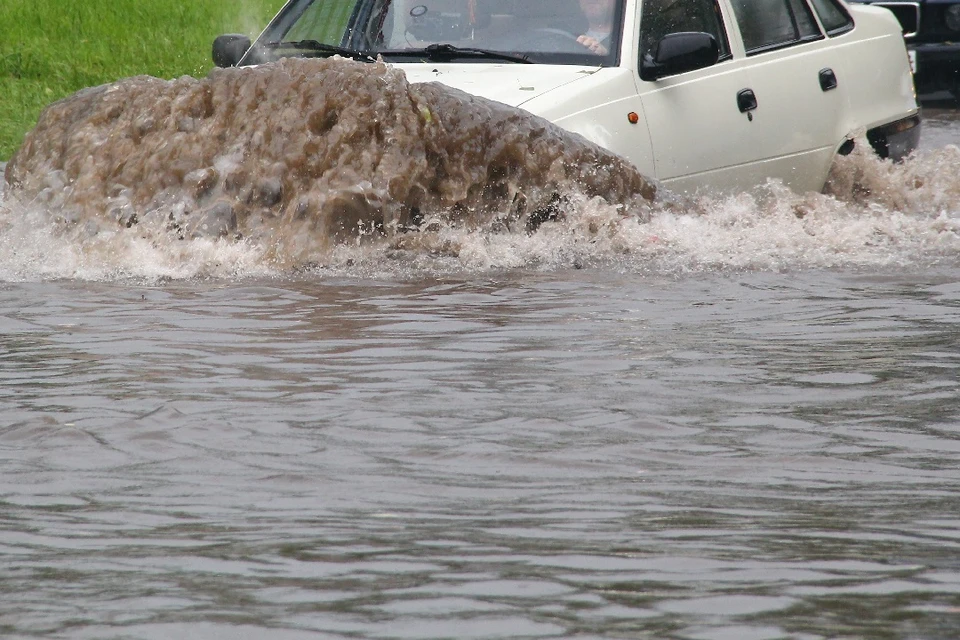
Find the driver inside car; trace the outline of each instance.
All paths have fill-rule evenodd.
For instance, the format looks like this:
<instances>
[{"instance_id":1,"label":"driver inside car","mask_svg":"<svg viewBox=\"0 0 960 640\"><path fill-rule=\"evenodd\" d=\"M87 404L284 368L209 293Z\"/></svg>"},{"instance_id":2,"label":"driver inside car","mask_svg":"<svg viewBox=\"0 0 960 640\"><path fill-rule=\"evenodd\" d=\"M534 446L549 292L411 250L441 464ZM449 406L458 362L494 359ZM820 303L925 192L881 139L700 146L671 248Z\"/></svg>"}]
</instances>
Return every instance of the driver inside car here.
<instances>
[{"instance_id":1,"label":"driver inside car","mask_svg":"<svg viewBox=\"0 0 960 640\"><path fill-rule=\"evenodd\" d=\"M592 52L598 55L606 55L609 51L609 40L613 26L614 0L579 0L582 9L589 22L589 28L587 32L578 36L577 41Z\"/></svg>"},{"instance_id":2,"label":"driver inside car","mask_svg":"<svg viewBox=\"0 0 960 640\"><path fill-rule=\"evenodd\" d=\"M606 55L609 51L609 42L613 27L616 0L516 0L514 11L517 26L527 31L522 43L531 46L531 42L548 41L559 51L574 53L578 45L597 55ZM562 40L564 35L570 39L566 43ZM568 49L570 44L574 44L574 49Z\"/></svg>"}]
</instances>

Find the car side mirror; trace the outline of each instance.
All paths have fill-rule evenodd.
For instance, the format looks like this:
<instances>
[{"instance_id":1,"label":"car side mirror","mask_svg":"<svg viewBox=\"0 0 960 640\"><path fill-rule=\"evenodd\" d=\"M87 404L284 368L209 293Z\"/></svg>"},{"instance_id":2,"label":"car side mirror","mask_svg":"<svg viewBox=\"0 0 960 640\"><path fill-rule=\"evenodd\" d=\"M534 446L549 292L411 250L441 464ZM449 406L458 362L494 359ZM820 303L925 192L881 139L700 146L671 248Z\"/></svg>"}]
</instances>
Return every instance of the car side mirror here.
<instances>
[{"instance_id":1,"label":"car side mirror","mask_svg":"<svg viewBox=\"0 0 960 640\"><path fill-rule=\"evenodd\" d=\"M643 56L640 69L640 77L646 81L656 80L664 77L711 66L719 61L719 46L714 36L703 32L679 32L666 35L653 46L650 53Z\"/></svg>"},{"instance_id":2,"label":"car side mirror","mask_svg":"<svg viewBox=\"0 0 960 640\"><path fill-rule=\"evenodd\" d=\"M251 39L245 35L239 34L225 34L217 37L213 42L212 55L214 64L218 67L223 68L232 67L237 65L251 46Z\"/></svg>"}]
</instances>

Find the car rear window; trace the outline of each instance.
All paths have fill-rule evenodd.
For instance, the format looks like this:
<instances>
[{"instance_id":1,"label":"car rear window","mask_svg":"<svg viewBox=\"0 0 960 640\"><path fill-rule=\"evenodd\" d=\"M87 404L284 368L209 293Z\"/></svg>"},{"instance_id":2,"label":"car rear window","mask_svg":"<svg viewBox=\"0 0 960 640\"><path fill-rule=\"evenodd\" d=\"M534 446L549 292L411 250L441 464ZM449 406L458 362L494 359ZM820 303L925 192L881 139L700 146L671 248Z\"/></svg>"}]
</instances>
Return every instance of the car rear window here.
<instances>
[{"instance_id":1,"label":"car rear window","mask_svg":"<svg viewBox=\"0 0 960 640\"><path fill-rule=\"evenodd\" d=\"M842 6L837 0L811 0L816 12L828 35L832 36L849 31L854 25L853 20Z\"/></svg>"}]
</instances>

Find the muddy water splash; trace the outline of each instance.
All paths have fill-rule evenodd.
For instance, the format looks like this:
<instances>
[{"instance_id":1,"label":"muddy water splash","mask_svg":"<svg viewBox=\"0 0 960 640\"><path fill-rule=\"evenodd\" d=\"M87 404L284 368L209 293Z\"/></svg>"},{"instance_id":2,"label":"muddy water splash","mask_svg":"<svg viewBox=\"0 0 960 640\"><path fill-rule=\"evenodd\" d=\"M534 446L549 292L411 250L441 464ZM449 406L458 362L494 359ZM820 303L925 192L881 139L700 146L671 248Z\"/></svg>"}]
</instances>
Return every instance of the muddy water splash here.
<instances>
[{"instance_id":1,"label":"muddy water splash","mask_svg":"<svg viewBox=\"0 0 960 640\"><path fill-rule=\"evenodd\" d=\"M632 168L586 142L524 113L434 85L408 85L400 71L345 61L290 61L269 68L219 71L204 81L138 78L94 89L52 107L8 168L14 197L0 200L0 281L70 278L96 280L284 275L305 265L327 274L387 277L511 268L562 269L577 265L671 274L723 270L786 270L836 267L895 268L960 262L960 148L933 135L922 150L899 165L877 159L863 139L854 153L836 160L825 193L797 194L772 183L744 193L649 204L654 189ZM556 193L565 193L560 217L530 232L526 222Z\"/></svg>"},{"instance_id":2,"label":"muddy water splash","mask_svg":"<svg viewBox=\"0 0 960 640\"><path fill-rule=\"evenodd\" d=\"M435 84L409 84L401 72L381 63L366 64L338 59L286 60L256 68L216 70L204 79L182 78L171 82L140 76L83 91L48 107L6 169L7 192L21 203L35 203L87 236L124 228L140 234L172 234L180 238L248 238L270 248L279 261L304 261L344 240L364 234L381 236L418 226L435 216L469 226L534 224L557 207L557 197L576 192L618 204L653 198L656 188L622 159L533 115Z\"/></svg>"}]
</instances>

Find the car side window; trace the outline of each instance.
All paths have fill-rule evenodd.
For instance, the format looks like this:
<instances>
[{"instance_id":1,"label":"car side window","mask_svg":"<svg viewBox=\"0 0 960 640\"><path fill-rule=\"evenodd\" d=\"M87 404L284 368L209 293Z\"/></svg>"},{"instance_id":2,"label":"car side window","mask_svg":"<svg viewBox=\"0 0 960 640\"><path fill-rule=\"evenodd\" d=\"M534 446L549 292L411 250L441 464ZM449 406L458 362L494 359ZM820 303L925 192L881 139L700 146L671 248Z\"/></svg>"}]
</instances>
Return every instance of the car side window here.
<instances>
[{"instance_id":1,"label":"car side window","mask_svg":"<svg viewBox=\"0 0 960 640\"><path fill-rule=\"evenodd\" d=\"M295 23L284 36L284 41L294 41L310 39L329 44L340 44L355 3L353 0L335 0L326 2L317 2L307 5Z\"/></svg>"},{"instance_id":2,"label":"car side window","mask_svg":"<svg viewBox=\"0 0 960 640\"><path fill-rule=\"evenodd\" d=\"M840 3L836 0L811 0L814 8L829 36L831 36L846 32L853 28L854 24L852 19Z\"/></svg>"},{"instance_id":3,"label":"car side window","mask_svg":"<svg viewBox=\"0 0 960 640\"><path fill-rule=\"evenodd\" d=\"M716 0L643 0L640 32L641 44L640 53L641 59L653 50L657 42L668 34L682 32L703 32L714 36L718 44L721 60L730 56L730 51L719 7Z\"/></svg>"},{"instance_id":4,"label":"car side window","mask_svg":"<svg viewBox=\"0 0 960 640\"><path fill-rule=\"evenodd\" d=\"M758 53L768 50L821 38L819 29L805 0L731 0L747 54Z\"/></svg>"}]
</instances>

